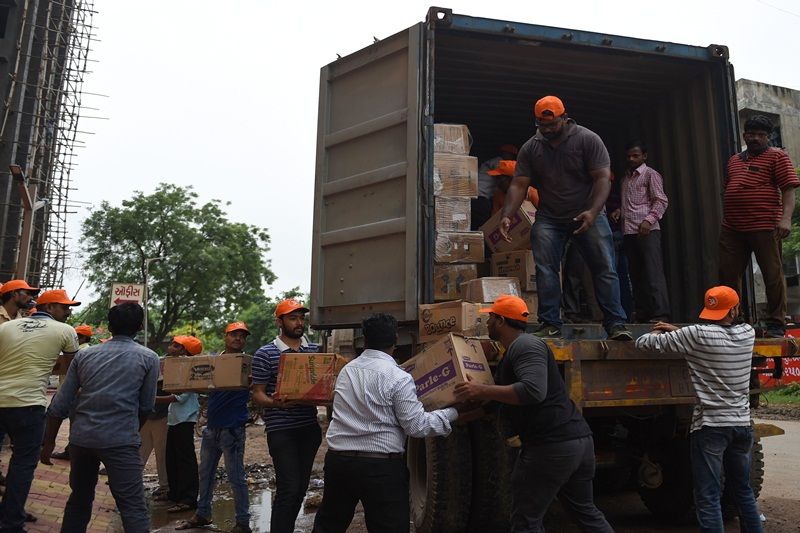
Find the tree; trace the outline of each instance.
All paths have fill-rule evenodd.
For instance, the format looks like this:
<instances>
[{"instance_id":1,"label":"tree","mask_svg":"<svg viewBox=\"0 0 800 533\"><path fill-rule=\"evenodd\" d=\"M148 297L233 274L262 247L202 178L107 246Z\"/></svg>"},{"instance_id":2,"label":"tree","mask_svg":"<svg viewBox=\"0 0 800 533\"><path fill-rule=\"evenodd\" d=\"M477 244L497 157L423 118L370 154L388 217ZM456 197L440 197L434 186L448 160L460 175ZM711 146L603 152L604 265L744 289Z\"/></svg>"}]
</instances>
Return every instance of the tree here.
<instances>
[{"instance_id":1,"label":"tree","mask_svg":"<svg viewBox=\"0 0 800 533\"><path fill-rule=\"evenodd\" d=\"M800 254L800 190L796 190L795 206L792 218L792 227L790 235L783 241L782 250L784 259L790 258L793 259L796 255ZM800 179L800 168L796 168L796 172Z\"/></svg>"},{"instance_id":2,"label":"tree","mask_svg":"<svg viewBox=\"0 0 800 533\"><path fill-rule=\"evenodd\" d=\"M203 323L204 328L222 327L227 319L263 298L264 286L276 280L266 258L270 236L264 228L228 221L220 201L214 200L198 207L193 188L161 183L150 196L136 190L131 200L124 200L119 208L105 202L83 222L83 257L88 279L101 296L100 301L107 300L112 282L143 282L145 277L145 259L165 257L150 263L148 277L149 293L149 346L158 346L174 328L187 322Z\"/></svg>"}]
</instances>

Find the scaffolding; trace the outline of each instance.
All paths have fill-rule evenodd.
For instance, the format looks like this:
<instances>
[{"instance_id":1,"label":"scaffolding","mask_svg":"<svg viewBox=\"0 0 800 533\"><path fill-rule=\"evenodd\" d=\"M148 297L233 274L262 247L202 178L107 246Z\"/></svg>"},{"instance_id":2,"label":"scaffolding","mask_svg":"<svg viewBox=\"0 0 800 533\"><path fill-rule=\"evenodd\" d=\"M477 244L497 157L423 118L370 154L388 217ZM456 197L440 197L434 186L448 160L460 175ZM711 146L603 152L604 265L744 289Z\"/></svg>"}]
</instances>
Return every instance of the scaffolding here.
<instances>
[{"instance_id":1,"label":"scaffolding","mask_svg":"<svg viewBox=\"0 0 800 533\"><path fill-rule=\"evenodd\" d=\"M6 24L17 23L14 65L10 65L0 133L0 282L16 277L45 288L61 288L69 256L68 215L75 213L75 202L70 200L73 172L76 166L76 149L84 145L81 136L89 133L78 129L83 107L83 84L87 74L93 33L94 0L26 0L6 9L0 1L0 10L12 9L6 13ZM15 166L19 169L15 175L5 169Z\"/></svg>"}]
</instances>

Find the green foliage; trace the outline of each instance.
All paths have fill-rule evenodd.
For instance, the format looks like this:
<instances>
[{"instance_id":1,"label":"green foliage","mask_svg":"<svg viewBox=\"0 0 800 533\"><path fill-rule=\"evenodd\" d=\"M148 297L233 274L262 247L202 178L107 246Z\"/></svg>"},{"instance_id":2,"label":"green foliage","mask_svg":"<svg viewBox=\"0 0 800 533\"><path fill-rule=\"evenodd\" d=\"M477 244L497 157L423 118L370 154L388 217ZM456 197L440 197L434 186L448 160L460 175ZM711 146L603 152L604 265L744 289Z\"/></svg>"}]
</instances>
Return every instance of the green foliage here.
<instances>
[{"instance_id":1,"label":"green foliage","mask_svg":"<svg viewBox=\"0 0 800 533\"><path fill-rule=\"evenodd\" d=\"M795 206L792 217L792 229L790 235L784 240L782 249L784 258L792 258L796 255L800 254L800 191L796 190L795 199ZM800 168L796 168L796 173L800 179Z\"/></svg>"},{"instance_id":2,"label":"green foliage","mask_svg":"<svg viewBox=\"0 0 800 533\"><path fill-rule=\"evenodd\" d=\"M116 282L143 283L145 276L145 259L162 257L166 260L151 262L149 268L149 346L159 347L167 335L180 326L197 324L197 329L203 331L218 331L229 319L263 299L264 286L273 282L275 277L266 258L270 238L265 229L229 221L221 203L215 200L199 206L192 188L163 183L149 196L138 191L119 208L105 202L83 222L83 257L88 279L100 295L98 302L86 316L95 320L105 316L111 283Z\"/></svg>"},{"instance_id":3,"label":"green foliage","mask_svg":"<svg viewBox=\"0 0 800 533\"><path fill-rule=\"evenodd\" d=\"M285 299L294 298L300 301L307 302L309 298L300 292L299 286L289 291L285 292L275 299L263 297L261 301L252 304L248 307L236 318L243 321L247 324L251 334L248 338L245 348L246 352L252 354L260 347L272 341L278 334L278 330L274 313L278 303Z\"/></svg>"},{"instance_id":4,"label":"green foliage","mask_svg":"<svg viewBox=\"0 0 800 533\"><path fill-rule=\"evenodd\" d=\"M769 405L782 404L800 404L800 383L794 382L781 389L768 392L765 395Z\"/></svg>"}]
</instances>

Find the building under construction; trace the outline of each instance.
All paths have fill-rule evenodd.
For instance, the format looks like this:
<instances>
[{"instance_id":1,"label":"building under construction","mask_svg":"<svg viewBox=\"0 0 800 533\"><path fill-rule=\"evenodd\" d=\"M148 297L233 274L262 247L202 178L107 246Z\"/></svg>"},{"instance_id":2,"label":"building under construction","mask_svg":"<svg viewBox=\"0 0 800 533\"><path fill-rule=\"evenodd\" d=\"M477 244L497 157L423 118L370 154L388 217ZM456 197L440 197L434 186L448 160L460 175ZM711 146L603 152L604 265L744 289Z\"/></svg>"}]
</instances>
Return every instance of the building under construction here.
<instances>
[{"instance_id":1,"label":"building under construction","mask_svg":"<svg viewBox=\"0 0 800 533\"><path fill-rule=\"evenodd\" d=\"M75 148L82 144L78 127L81 109L82 86L86 73L92 33L93 1L71 0L0 0L0 94L4 98L0 121L0 283L13 278L25 278L33 285L46 288L61 287L68 256L67 216L72 211L69 200Z\"/></svg>"}]
</instances>

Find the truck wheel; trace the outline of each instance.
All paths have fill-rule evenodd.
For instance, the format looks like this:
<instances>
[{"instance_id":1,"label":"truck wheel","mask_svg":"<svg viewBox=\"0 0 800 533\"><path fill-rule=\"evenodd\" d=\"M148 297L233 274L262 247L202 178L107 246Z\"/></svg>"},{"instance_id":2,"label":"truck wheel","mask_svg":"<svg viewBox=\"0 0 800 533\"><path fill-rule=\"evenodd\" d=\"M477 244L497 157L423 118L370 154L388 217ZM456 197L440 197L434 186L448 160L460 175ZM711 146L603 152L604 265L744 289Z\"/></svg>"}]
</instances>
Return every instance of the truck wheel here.
<instances>
[{"instance_id":1,"label":"truck wheel","mask_svg":"<svg viewBox=\"0 0 800 533\"><path fill-rule=\"evenodd\" d=\"M764 478L764 455L760 437L756 436L751 451L750 480L750 484L756 499L759 497L763 484ZM723 515L724 519L730 519L738 515L734 495L724 486L721 502Z\"/></svg>"},{"instance_id":2,"label":"truck wheel","mask_svg":"<svg viewBox=\"0 0 800 533\"><path fill-rule=\"evenodd\" d=\"M451 434L447 437L432 437L424 439L409 439L408 445L407 462L410 473L411 517L414 524L416 533L463 532L467 526L471 493L471 477L472 473L469 432L465 426L454 426Z\"/></svg>"},{"instance_id":3,"label":"truck wheel","mask_svg":"<svg viewBox=\"0 0 800 533\"><path fill-rule=\"evenodd\" d=\"M645 454L638 471L638 486L640 496L645 506L659 519L672 524L689 524L695 519L692 478L688 438L678 437L651 449Z\"/></svg>"},{"instance_id":4,"label":"truck wheel","mask_svg":"<svg viewBox=\"0 0 800 533\"><path fill-rule=\"evenodd\" d=\"M469 424L472 455L472 494L467 531L471 533L501 532L510 530L511 498L511 482L512 460L505 442L498 428L496 417L479 419Z\"/></svg>"}]
</instances>

